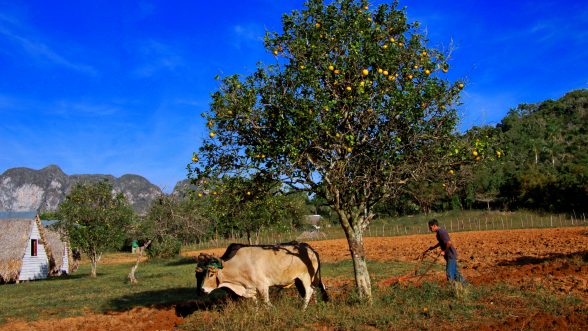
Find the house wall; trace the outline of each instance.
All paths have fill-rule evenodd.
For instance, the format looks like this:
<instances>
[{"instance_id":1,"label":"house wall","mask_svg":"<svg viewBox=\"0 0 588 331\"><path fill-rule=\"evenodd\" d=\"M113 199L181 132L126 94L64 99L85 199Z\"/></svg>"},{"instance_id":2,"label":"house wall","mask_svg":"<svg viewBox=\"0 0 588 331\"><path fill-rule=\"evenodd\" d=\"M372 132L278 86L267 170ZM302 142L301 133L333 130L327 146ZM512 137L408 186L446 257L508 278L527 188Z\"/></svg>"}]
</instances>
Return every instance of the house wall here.
<instances>
[{"instance_id":1,"label":"house wall","mask_svg":"<svg viewBox=\"0 0 588 331\"><path fill-rule=\"evenodd\" d=\"M49 264L47 254L41 238L37 224L35 222L31 222L32 226L31 232L28 240L27 247L23 259L19 277L19 281L28 280L43 279L47 278L49 268ZM37 256L31 256L31 239L38 239L37 252Z\"/></svg>"}]
</instances>

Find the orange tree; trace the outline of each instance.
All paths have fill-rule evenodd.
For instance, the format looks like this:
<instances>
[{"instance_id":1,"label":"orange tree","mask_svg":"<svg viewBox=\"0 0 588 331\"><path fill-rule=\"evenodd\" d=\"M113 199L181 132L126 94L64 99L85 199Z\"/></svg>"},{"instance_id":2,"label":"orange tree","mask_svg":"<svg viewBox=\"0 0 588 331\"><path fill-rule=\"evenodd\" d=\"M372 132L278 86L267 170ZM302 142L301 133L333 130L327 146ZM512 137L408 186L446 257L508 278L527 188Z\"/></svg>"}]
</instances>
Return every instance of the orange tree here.
<instances>
[{"instance_id":1,"label":"orange tree","mask_svg":"<svg viewBox=\"0 0 588 331\"><path fill-rule=\"evenodd\" d=\"M418 32L418 23L408 23L404 10L397 9L398 3L370 9L367 1L336 0L326 6L321 0L309 0L303 10L284 15L282 33L266 33L265 47L277 59L273 65L259 64L255 72L246 76L233 75L221 78L218 90L213 95L210 109L205 115L210 133L188 167L191 178L210 178L224 176L240 176L255 178L255 182L307 191L323 199L333 208L346 235L353 262L357 290L361 301L372 303L371 286L364 248L363 233L373 217L373 206L381 200L399 195L407 185L436 172L445 173L451 165L472 157L472 149L461 145L455 134L457 119L455 108L463 82L450 82L443 75L448 70L447 53L428 46L425 36Z\"/></svg>"}]
</instances>

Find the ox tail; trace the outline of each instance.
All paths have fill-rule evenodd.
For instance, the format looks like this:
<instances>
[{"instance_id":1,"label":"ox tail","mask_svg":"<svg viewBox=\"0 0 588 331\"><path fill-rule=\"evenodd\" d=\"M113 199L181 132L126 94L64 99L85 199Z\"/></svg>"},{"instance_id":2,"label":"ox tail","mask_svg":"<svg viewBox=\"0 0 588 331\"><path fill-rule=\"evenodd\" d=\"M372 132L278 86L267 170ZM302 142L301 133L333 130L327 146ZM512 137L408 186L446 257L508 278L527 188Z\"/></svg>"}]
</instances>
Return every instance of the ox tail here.
<instances>
[{"instance_id":1,"label":"ox tail","mask_svg":"<svg viewBox=\"0 0 588 331\"><path fill-rule=\"evenodd\" d=\"M328 302L329 301L329 297L324 284L322 281L321 274L321 264L319 254L309 245L305 243L301 243L305 248L309 250L316 256L318 267L315 274L315 277L313 277L312 285L319 288L319 289L321 293L321 297L322 301Z\"/></svg>"}]
</instances>

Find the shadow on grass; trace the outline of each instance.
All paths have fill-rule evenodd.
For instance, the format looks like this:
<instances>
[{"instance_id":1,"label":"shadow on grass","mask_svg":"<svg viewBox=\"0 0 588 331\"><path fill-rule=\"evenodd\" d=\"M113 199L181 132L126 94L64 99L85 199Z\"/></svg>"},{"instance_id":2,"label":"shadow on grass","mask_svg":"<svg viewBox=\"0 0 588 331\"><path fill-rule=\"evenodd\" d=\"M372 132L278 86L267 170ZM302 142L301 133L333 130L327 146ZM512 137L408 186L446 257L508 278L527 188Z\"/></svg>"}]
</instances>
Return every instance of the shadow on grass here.
<instances>
[{"instance_id":1,"label":"shadow on grass","mask_svg":"<svg viewBox=\"0 0 588 331\"><path fill-rule=\"evenodd\" d=\"M194 288L177 288L154 291L148 291L130 294L111 300L105 308L105 310L124 311L140 306L145 307L154 307L162 309L175 308L177 316L186 316L198 310L221 309L228 301L240 299L240 298L227 288L220 288L213 290L209 295L201 294Z\"/></svg>"},{"instance_id":2,"label":"shadow on grass","mask_svg":"<svg viewBox=\"0 0 588 331\"><path fill-rule=\"evenodd\" d=\"M87 278L92 278L89 273L75 273L73 274L69 274L58 276L51 276L47 277L44 281L54 281L71 280ZM107 273L97 273L97 278L102 276L107 275Z\"/></svg>"},{"instance_id":3,"label":"shadow on grass","mask_svg":"<svg viewBox=\"0 0 588 331\"><path fill-rule=\"evenodd\" d=\"M556 260L561 259L566 259L581 258L584 262L588 262L588 251L582 251L584 252L579 252L567 254L559 253L552 253L544 257L539 257L523 256L511 261L503 261L498 263L497 265L502 266L519 266L533 264L539 264Z\"/></svg>"},{"instance_id":4,"label":"shadow on grass","mask_svg":"<svg viewBox=\"0 0 588 331\"><path fill-rule=\"evenodd\" d=\"M169 262L164 265L169 266L179 266L183 265L192 264L196 265L196 261L195 258L191 257L186 257L179 259Z\"/></svg>"}]
</instances>

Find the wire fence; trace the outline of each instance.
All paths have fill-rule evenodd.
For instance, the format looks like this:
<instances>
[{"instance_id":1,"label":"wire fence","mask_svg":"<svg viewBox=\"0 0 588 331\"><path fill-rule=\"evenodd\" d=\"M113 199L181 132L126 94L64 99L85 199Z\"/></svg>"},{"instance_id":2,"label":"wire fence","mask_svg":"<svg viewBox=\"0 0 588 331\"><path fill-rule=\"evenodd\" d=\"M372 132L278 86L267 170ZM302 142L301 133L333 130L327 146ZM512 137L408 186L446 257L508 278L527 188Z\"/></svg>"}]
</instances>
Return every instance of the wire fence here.
<instances>
[{"instance_id":1,"label":"wire fence","mask_svg":"<svg viewBox=\"0 0 588 331\"><path fill-rule=\"evenodd\" d=\"M440 220L441 226L451 232L472 231L481 231L534 228L552 228L582 226L588 226L588 221L585 215L538 215L527 213L487 213L479 215L460 217L453 217L449 219ZM232 243L274 244L288 242L295 240L306 241L341 239L346 238L343 230L337 224L333 226L304 231L268 232L261 232L256 236L252 236L251 241L246 237L233 235L228 237L216 237L211 240L191 245L186 249L197 250L225 247ZM426 221L413 220L410 224L391 220L372 222L364 232L364 237L384 237L403 236L430 233Z\"/></svg>"}]
</instances>

